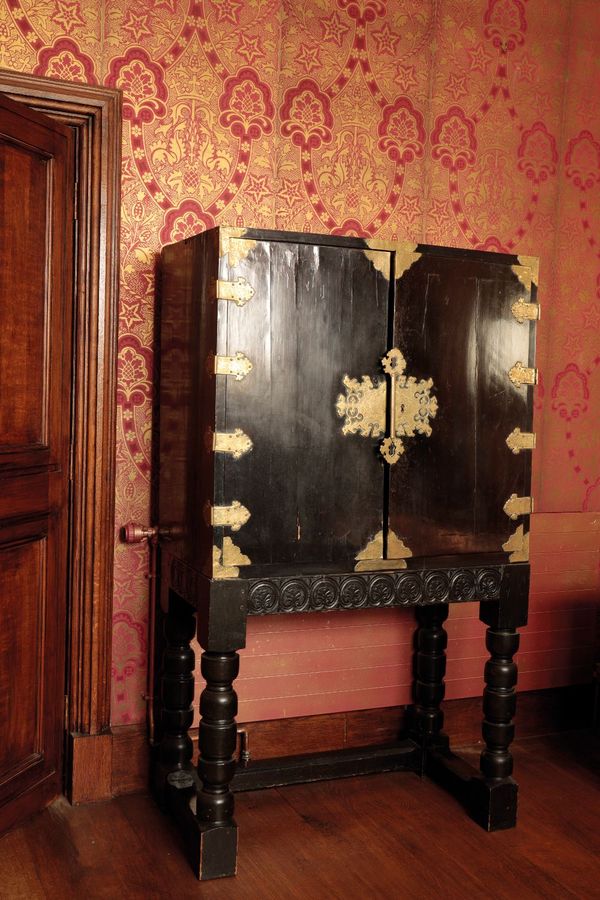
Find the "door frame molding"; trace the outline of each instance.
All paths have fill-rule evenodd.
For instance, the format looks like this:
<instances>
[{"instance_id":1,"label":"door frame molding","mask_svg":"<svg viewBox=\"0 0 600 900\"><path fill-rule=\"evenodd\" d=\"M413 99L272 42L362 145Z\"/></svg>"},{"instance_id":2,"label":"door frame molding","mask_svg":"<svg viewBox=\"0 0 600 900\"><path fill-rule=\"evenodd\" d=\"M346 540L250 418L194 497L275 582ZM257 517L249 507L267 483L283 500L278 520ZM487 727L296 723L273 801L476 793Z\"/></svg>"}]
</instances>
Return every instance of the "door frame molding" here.
<instances>
[{"instance_id":1,"label":"door frame molding","mask_svg":"<svg viewBox=\"0 0 600 900\"><path fill-rule=\"evenodd\" d=\"M74 319L73 440L71 516L69 559L69 610L67 640L67 728L70 738L67 750L66 783L68 795L77 801L80 792L73 783L84 777L92 800L107 795L107 786L99 783L92 789L91 780L104 781L97 751L110 741L110 711L113 574L115 531L116 383L118 305L121 153L121 91L50 79L0 69L0 91L11 98L72 126L77 132L77 251L75 263L76 285ZM101 736L101 741L85 742L91 752L77 750L80 737ZM91 770L79 776L75 769L85 769L90 755L95 759Z\"/></svg>"}]
</instances>

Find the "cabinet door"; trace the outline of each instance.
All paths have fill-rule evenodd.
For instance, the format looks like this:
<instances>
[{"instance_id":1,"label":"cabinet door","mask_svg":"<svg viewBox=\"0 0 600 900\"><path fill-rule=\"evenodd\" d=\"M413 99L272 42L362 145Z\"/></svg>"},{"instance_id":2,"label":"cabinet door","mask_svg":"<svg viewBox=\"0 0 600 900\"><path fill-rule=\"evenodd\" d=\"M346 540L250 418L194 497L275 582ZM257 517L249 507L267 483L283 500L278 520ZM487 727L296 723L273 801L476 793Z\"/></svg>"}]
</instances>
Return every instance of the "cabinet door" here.
<instances>
[{"instance_id":1,"label":"cabinet door","mask_svg":"<svg viewBox=\"0 0 600 900\"><path fill-rule=\"evenodd\" d=\"M518 532L510 548L518 551L519 539L528 531L527 498L503 510L510 497L529 498L531 449L515 450L506 440L518 428L517 440L528 442L532 420L532 387L516 385L508 374L518 362L525 368L533 367L533 321L518 321L512 307L518 301L530 302L532 270L513 257L496 254L419 247L420 254L396 281L392 343L401 350L406 360L406 375L432 380L437 406L435 417L430 419L431 435L419 434L402 440L404 452L389 470L389 528L406 542L414 557L441 557L470 554L503 554L503 545L514 532ZM535 313L538 307L527 307L526 312ZM511 521L508 511L517 514Z\"/></svg>"},{"instance_id":2,"label":"cabinet door","mask_svg":"<svg viewBox=\"0 0 600 900\"><path fill-rule=\"evenodd\" d=\"M221 257L219 279L230 282L244 278L255 293L243 306L225 299L218 302L218 355L223 358L243 354L253 366L242 378L217 376L216 431L231 436L241 429L239 459L231 451L215 453L215 504L224 509L225 524L215 529L215 545L223 547L223 564L273 568L269 571L353 571L358 555L384 527L384 465L376 440L364 440L359 430L370 431L372 423L362 420L346 425L349 393L344 386L344 376L360 380L362 375L370 376L373 389L385 380L379 364L387 349L391 294L389 278L391 252L380 254L376 267L361 241L317 239L299 235L261 236L254 239L230 242L231 251ZM380 418L385 418L385 396L383 402ZM227 515L239 520L227 525ZM246 567L239 574L251 574Z\"/></svg>"}]
</instances>

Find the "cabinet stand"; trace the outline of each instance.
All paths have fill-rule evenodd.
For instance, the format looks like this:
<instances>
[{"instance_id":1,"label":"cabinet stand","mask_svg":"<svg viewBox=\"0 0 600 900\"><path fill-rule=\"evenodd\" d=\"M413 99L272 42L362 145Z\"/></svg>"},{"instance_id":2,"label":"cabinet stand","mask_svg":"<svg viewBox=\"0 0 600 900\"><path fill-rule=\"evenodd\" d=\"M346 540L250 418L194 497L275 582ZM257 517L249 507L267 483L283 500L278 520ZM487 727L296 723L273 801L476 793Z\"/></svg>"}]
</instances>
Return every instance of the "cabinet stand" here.
<instances>
[{"instance_id":1,"label":"cabinet stand","mask_svg":"<svg viewBox=\"0 0 600 900\"><path fill-rule=\"evenodd\" d=\"M233 684L240 668L237 650L244 646L248 596L252 596L252 587L237 582L195 594L199 641L204 650L200 667L206 684L200 698L199 757L196 771L191 765L192 745L188 733L192 720L194 654L189 645L194 632L195 611L189 601L200 585L191 577L175 579L178 590L169 590L160 689L162 736L157 748L152 781L157 800L168 809L180 826L195 873L201 881L236 874L238 833L234 817L234 792L366 774L405 770L428 776L450 791L466 808L473 819L488 831L509 828L516 824L517 785L512 776L513 762L509 747L514 737L517 667L513 660L520 640L516 629L526 623L529 571L527 566L499 568L493 588L497 596L480 602L480 618L488 625L485 644L490 654L484 673L482 736L485 744L478 770L450 751L448 738L442 731L447 636L443 626L448 616L448 602L429 602L414 594L408 605L398 583L398 604L416 606L414 673L414 700L407 734L394 744L266 760L237 765L235 758L237 699ZM488 569L479 585L492 585ZM477 599L467 594L454 600Z\"/></svg>"}]
</instances>

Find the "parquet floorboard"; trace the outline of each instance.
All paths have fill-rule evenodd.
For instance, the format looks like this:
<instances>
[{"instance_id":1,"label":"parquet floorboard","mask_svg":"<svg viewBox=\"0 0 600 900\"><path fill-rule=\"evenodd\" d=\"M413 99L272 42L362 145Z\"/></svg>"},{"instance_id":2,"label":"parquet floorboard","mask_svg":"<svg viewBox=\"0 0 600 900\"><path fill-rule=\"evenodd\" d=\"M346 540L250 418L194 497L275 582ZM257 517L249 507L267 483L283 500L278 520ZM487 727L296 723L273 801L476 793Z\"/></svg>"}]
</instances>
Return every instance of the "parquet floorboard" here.
<instances>
[{"instance_id":1,"label":"parquet floorboard","mask_svg":"<svg viewBox=\"0 0 600 900\"><path fill-rule=\"evenodd\" d=\"M443 900L557 898L600 899L600 738L581 733L518 741L514 746L517 778L520 784L519 824L515 830L487 834L471 821L454 799L430 781L408 773L372 776L237 795L237 819L240 829L239 869L237 878L199 884L186 864L176 832L147 795L125 796L109 802L73 808L63 798L0 840L0 900L128 898L205 898L211 900L321 900L381 898L392 900Z\"/></svg>"}]
</instances>

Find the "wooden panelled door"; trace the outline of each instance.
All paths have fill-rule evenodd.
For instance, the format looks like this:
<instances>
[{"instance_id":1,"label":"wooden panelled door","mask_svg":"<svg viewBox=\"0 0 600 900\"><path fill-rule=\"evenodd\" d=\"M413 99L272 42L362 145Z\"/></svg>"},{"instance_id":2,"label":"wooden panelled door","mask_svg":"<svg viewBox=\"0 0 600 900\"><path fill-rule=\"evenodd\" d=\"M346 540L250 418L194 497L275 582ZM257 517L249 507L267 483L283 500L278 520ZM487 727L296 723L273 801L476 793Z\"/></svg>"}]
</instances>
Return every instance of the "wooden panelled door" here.
<instances>
[{"instance_id":1,"label":"wooden panelled door","mask_svg":"<svg viewBox=\"0 0 600 900\"><path fill-rule=\"evenodd\" d=\"M69 478L70 461L73 303L74 151L71 129L0 95L0 833L62 792L67 608Z\"/></svg>"}]
</instances>

